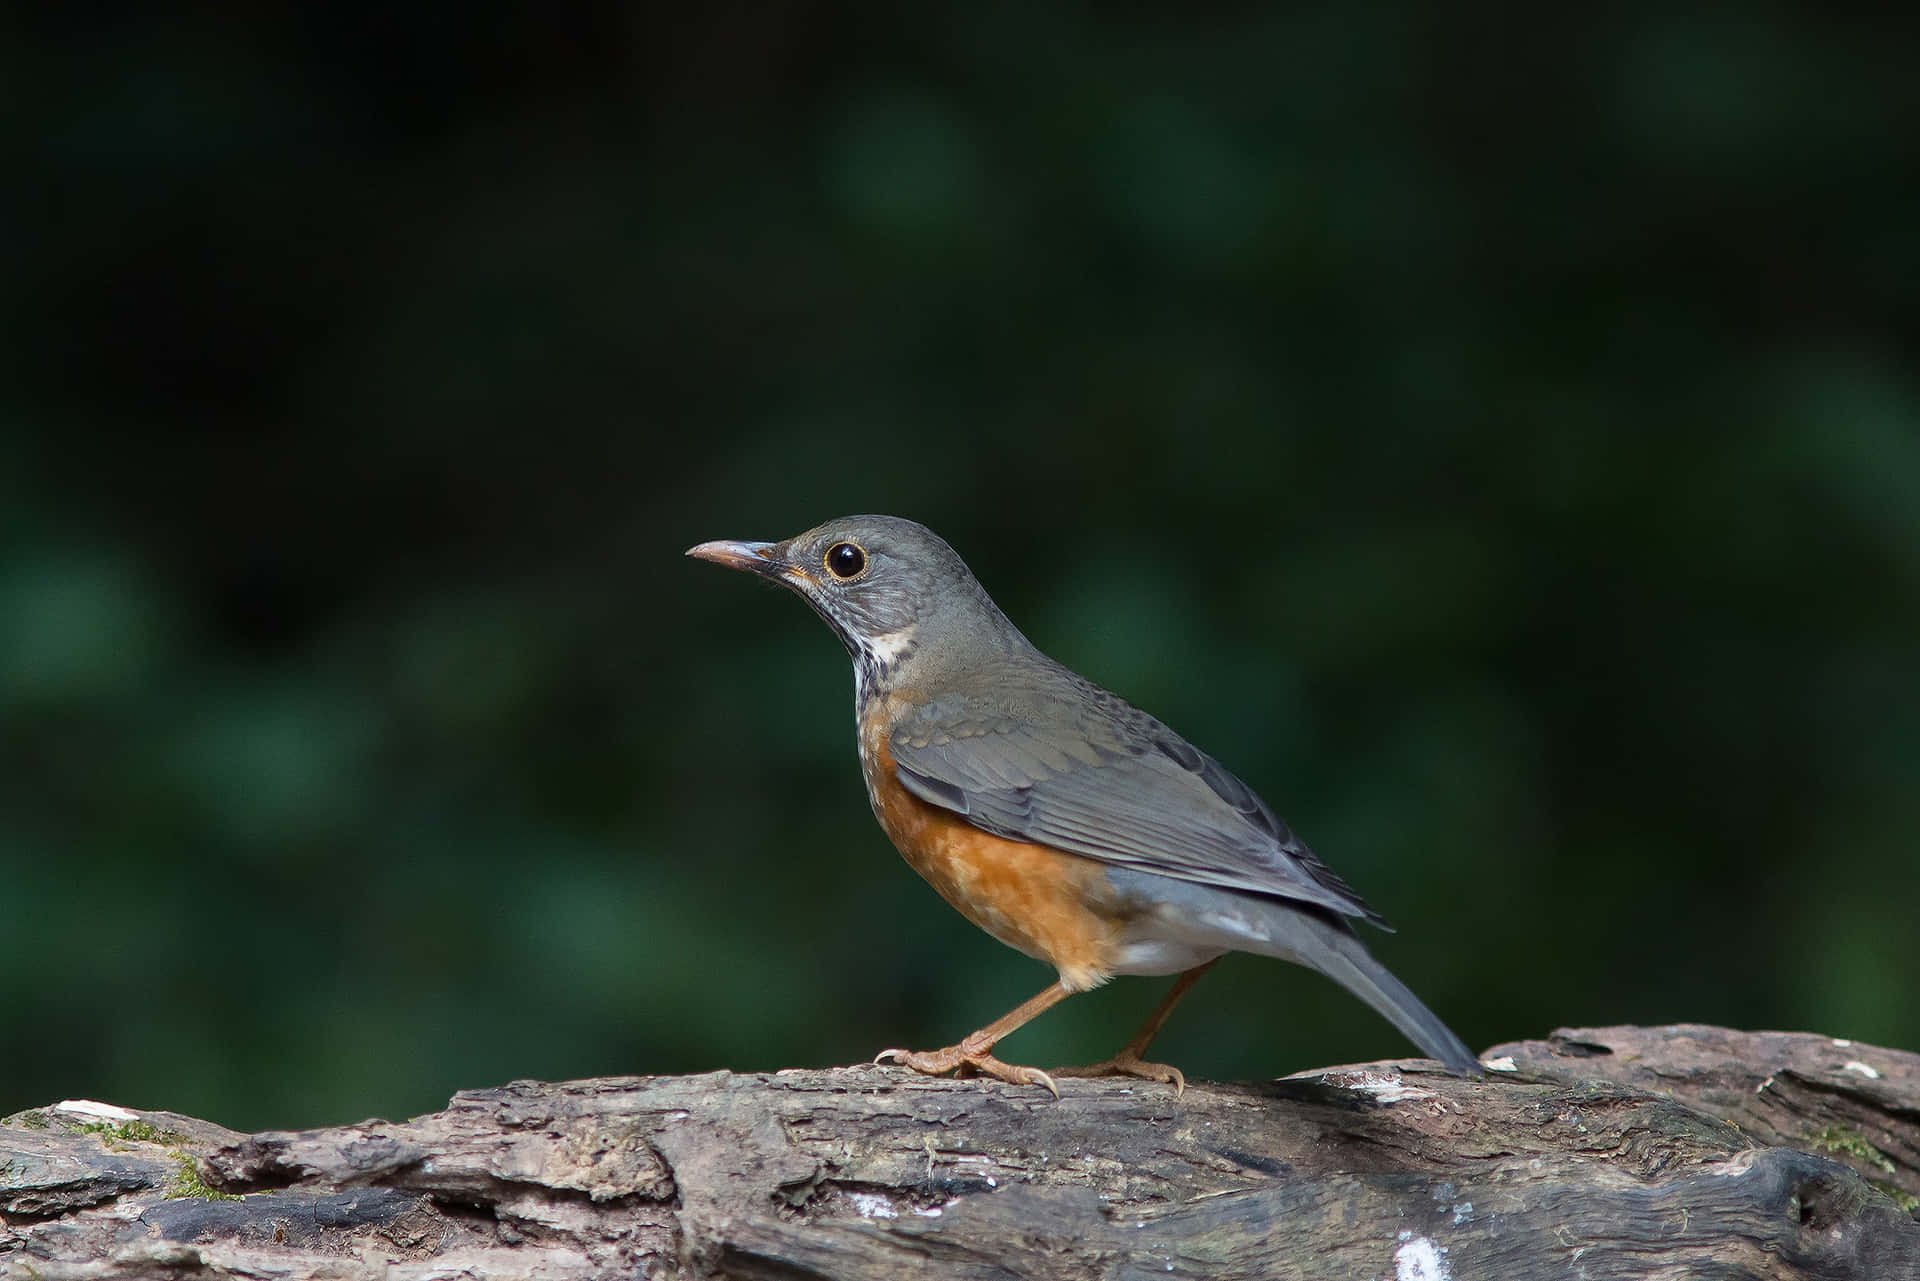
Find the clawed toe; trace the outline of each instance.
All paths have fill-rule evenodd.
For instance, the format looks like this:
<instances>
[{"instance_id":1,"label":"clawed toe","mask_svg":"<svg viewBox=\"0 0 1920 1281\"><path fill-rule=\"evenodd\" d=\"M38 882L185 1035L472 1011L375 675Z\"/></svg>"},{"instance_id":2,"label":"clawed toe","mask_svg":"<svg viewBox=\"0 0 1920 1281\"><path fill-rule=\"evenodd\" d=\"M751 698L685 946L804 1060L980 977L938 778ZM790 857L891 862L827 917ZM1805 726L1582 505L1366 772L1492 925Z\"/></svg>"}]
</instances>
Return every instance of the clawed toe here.
<instances>
[{"instance_id":1,"label":"clawed toe","mask_svg":"<svg viewBox=\"0 0 1920 1281\"><path fill-rule=\"evenodd\" d=\"M1082 1078L1113 1076L1128 1076L1173 1085L1177 1097L1184 1093L1185 1081L1183 1073L1172 1065L1145 1061L1134 1055L1122 1054L1099 1063L1077 1067L1055 1068L1055 1076Z\"/></svg>"},{"instance_id":2,"label":"clawed toe","mask_svg":"<svg viewBox=\"0 0 1920 1281\"><path fill-rule=\"evenodd\" d=\"M1005 1063L983 1050L970 1050L964 1045L955 1045L941 1050L922 1052L891 1049L881 1051L875 1058L874 1063L894 1063L922 1074L936 1076L951 1073L961 1076L980 1074L1013 1084L1032 1084L1044 1086L1057 1100L1060 1092L1049 1074L1037 1068Z\"/></svg>"}]
</instances>

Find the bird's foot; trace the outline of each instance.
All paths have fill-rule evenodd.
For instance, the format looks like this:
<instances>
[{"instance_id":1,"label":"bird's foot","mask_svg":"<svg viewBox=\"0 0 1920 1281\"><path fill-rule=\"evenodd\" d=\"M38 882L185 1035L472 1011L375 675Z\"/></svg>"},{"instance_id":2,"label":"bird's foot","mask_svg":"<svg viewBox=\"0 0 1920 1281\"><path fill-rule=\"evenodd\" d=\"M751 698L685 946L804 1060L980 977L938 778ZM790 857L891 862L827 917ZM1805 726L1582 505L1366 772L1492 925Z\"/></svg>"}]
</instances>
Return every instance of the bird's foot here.
<instances>
[{"instance_id":1,"label":"bird's foot","mask_svg":"<svg viewBox=\"0 0 1920 1281\"><path fill-rule=\"evenodd\" d=\"M944 1075L950 1072L960 1076L982 1074L1013 1084L1035 1084L1043 1086L1057 1099L1060 1093L1049 1074L1037 1068L1008 1064L992 1056L986 1047L970 1045L965 1041L956 1045L933 1051L918 1052L899 1049L882 1050L874 1059L875 1063L895 1063L925 1075Z\"/></svg>"},{"instance_id":2,"label":"bird's foot","mask_svg":"<svg viewBox=\"0 0 1920 1281\"><path fill-rule=\"evenodd\" d=\"M1173 1085L1177 1097L1184 1092L1185 1082L1183 1072L1171 1065L1146 1061L1132 1053L1124 1051L1107 1060L1086 1066L1055 1068L1054 1076L1080 1078L1114 1076L1128 1076Z\"/></svg>"}]
</instances>

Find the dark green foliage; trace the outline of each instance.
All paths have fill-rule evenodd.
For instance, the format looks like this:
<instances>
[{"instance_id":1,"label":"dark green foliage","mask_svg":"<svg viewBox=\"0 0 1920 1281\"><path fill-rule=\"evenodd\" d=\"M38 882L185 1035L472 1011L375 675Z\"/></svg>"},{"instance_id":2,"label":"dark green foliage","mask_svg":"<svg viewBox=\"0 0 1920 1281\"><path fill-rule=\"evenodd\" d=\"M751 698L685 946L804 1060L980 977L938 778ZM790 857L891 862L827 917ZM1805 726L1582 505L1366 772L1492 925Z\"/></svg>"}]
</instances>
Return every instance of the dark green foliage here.
<instances>
[{"instance_id":1,"label":"dark green foliage","mask_svg":"<svg viewBox=\"0 0 1920 1281\"><path fill-rule=\"evenodd\" d=\"M900 864L865 812L842 651L797 603L679 557L695 540L781 537L843 511L894 511L940 530L1041 648L1165 719L1246 779L1400 930L1376 951L1472 1044L1578 1024L1695 1020L1920 1045L1920 785L1920 206L1910 17L1617 6L1578 31L1532 11L1350 6L1091 16L1045 6L686 9L669 22L613 4L563 17L532 7L19 18L5 55L11 164L0 433L0 1112L81 1095L208 1116L244 1129L406 1114L506 1079L850 1062L889 1045L944 1045L1048 980L954 916ZM1240 957L1199 987L1157 1048L1193 1076L1257 1075L1405 1050L1367 1009L1297 970ZM1156 996L1138 979L1068 1004L1006 1048L1041 1065L1108 1055Z\"/></svg>"}]
</instances>

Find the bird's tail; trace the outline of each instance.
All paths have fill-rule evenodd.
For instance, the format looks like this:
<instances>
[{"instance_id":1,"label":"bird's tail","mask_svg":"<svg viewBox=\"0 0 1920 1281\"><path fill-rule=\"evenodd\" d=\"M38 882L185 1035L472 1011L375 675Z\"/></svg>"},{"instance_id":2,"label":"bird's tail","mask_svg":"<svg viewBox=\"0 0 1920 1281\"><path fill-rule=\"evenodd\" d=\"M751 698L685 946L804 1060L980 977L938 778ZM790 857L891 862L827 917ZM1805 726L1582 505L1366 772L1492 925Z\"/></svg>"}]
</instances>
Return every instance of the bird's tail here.
<instances>
[{"instance_id":1,"label":"bird's tail","mask_svg":"<svg viewBox=\"0 0 1920 1281\"><path fill-rule=\"evenodd\" d=\"M1315 910L1276 902L1260 933L1266 937L1240 945L1247 950L1269 952L1304 965L1334 980L1380 1013L1421 1050L1458 1075L1478 1075L1482 1070L1475 1055L1422 1001L1371 954L1344 921Z\"/></svg>"}]
</instances>

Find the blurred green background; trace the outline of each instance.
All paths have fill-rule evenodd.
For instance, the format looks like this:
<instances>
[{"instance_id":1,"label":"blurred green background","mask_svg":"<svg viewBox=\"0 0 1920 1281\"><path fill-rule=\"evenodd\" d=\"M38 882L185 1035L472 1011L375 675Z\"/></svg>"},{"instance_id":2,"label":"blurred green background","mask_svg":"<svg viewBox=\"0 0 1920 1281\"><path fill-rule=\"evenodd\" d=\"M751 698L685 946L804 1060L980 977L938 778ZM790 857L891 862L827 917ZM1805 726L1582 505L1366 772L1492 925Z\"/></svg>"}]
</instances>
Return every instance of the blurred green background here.
<instances>
[{"instance_id":1,"label":"blurred green background","mask_svg":"<svg viewBox=\"0 0 1920 1281\"><path fill-rule=\"evenodd\" d=\"M1401 929L1376 948L1476 1048L1570 1024L1696 1020L1920 1046L1920 383L1913 14L1626 4L1579 28L1522 8L1397 5L910 8L728 2L663 16L616 3L555 10L522 2L464 7L270 6L170 17L46 7L8 19L0 525L0 1112L78 1095L274 1128L414 1113L507 1078L854 1063L886 1045L943 1045L1040 988L1050 973L967 926L902 865L869 817L855 762L845 655L800 603L679 555L708 537L777 538L846 511L908 514L943 532L1041 648L1154 711L1244 776ZM1326 982L1280 963L1239 956L1197 989L1160 1044L1191 1076L1246 1077L1408 1052L1391 1028ZM1134 978L1072 1002L1007 1044L1008 1058L1050 1066L1111 1053L1163 986Z\"/></svg>"}]
</instances>

